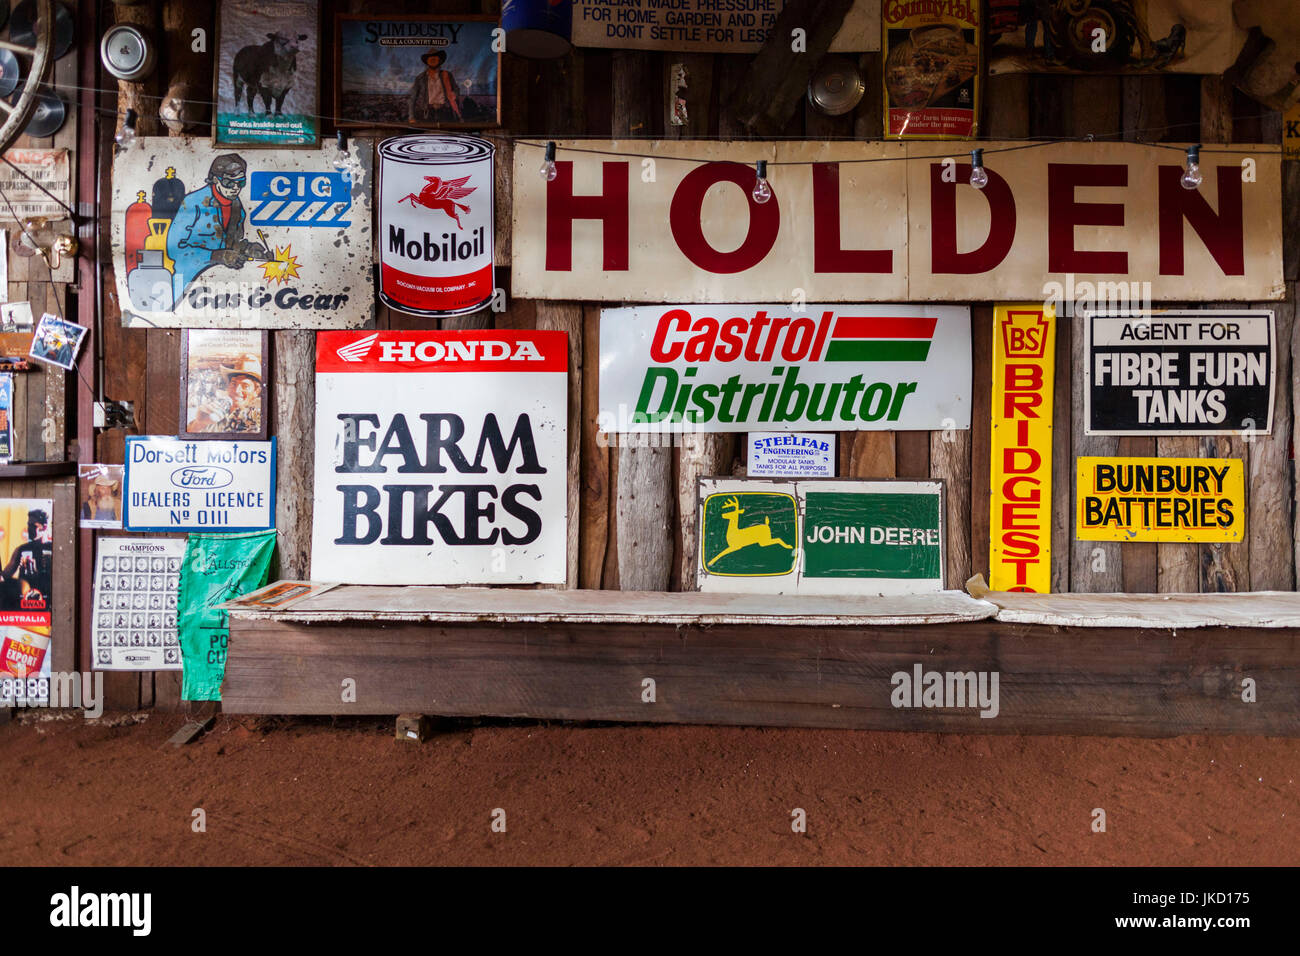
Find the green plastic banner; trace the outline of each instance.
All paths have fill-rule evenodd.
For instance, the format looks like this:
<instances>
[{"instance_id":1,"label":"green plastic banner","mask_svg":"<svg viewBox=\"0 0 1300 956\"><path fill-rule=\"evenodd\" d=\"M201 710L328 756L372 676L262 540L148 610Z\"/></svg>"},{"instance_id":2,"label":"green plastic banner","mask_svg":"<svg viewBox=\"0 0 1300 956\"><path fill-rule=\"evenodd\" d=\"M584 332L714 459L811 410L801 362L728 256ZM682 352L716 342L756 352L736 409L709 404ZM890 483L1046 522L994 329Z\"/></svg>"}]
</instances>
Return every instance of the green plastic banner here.
<instances>
[{"instance_id":1,"label":"green plastic banner","mask_svg":"<svg viewBox=\"0 0 1300 956\"><path fill-rule=\"evenodd\" d=\"M178 626L184 664L182 699L199 701L220 700L220 689L224 676L229 631L227 612L218 609L219 605L260 588L266 584L277 532L270 530L243 534L189 534L180 580Z\"/></svg>"}]
</instances>

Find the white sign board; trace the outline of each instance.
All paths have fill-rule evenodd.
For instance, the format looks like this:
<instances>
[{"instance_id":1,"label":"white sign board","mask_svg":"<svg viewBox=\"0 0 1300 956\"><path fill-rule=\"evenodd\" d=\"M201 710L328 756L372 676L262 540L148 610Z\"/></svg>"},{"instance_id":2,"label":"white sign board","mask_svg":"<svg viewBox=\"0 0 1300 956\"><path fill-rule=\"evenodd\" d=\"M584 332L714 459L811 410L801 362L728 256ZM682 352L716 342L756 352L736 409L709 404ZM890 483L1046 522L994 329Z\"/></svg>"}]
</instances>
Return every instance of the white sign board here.
<instances>
[{"instance_id":1,"label":"white sign board","mask_svg":"<svg viewBox=\"0 0 1300 956\"><path fill-rule=\"evenodd\" d=\"M367 333L324 332L317 339L315 503L313 517L312 580L357 584L487 584L564 583L567 565L567 334L556 331L483 330L451 332L397 330Z\"/></svg>"},{"instance_id":2,"label":"white sign board","mask_svg":"<svg viewBox=\"0 0 1300 956\"><path fill-rule=\"evenodd\" d=\"M179 579L186 546L184 538L139 538L103 537L99 539L94 582L94 606L92 625L93 662L95 670L181 670L182 661L177 628Z\"/></svg>"},{"instance_id":3,"label":"white sign board","mask_svg":"<svg viewBox=\"0 0 1300 956\"><path fill-rule=\"evenodd\" d=\"M751 432L748 437L748 453L747 476L752 477L834 477L836 470L836 434Z\"/></svg>"},{"instance_id":4,"label":"white sign board","mask_svg":"<svg viewBox=\"0 0 1300 956\"><path fill-rule=\"evenodd\" d=\"M367 325L374 315L371 211L372 173L371 142L351 139L345 154L332 144L322 149L248 149L240 152L218 149L195 138L144 137L114 157L111 229L114 268L124 324L134 327L350 328Z\"/></svg>"},{"instance_id":5,"label":"white sign board","mask_svg":"<svg viewBox=\"0 0 1300 956\"><path fill-rule=\"evenodd\" d=\"M970 427L971 388L970 309L963 306L905 305L806 305L802 311L780 304L647 306L601 310L598 428L605 432L743 432L776 428L834 430L934 430Z\"/></svg>"},{"instance_id":6,"label":"white sign board","mask_svg":"<svg viewBox=\"0 0 1300 956\"><path fill-rule=\"evenodd\" d=\"M8 198L10 206L0 202L0 221L14 218L45 217L56 220L68 217L67 206L71 206L70 158L68 149L28 148L16 148L5 151L4 158L16 168L0 162L0 190Z\"/></svg>"},{"instance_id":7,"label":"white sign board","mask_svg":"<svg viewBox=\"0 0 1300 956\"><path fill-rule=\"evenodd\" d=\"M223 532L264 530L275 526L275 441L218 441L188 440L165 436L127 436L123 527L135 531L210 531Z\"/></svg>"}]
</instances>

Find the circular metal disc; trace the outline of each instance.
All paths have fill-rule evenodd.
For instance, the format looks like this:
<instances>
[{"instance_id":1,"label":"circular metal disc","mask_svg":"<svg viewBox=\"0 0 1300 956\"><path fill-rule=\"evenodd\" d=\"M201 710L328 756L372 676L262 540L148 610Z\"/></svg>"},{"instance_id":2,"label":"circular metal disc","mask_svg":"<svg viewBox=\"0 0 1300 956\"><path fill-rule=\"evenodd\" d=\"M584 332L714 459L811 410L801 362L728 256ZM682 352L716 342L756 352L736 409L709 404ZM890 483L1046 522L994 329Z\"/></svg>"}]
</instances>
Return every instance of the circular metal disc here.
<instances>
[{"instance_id":1,"label":"circular metal disc","mask_svg":"<svg viewBox=\"0 0 1300 956\"><path fill-rule=\"evenodd\" d=\"M25 135L36 137L50 137L62 127L66 117L66 107L61 95L47 89L38 94L36 107L24 131Z\"/></svg>"},{"instance_id":2,"label":"circular metal disc","mask_svg":"<svg viewBox=\"0 0 1300 956\"><path fill-rule=\"evenodd\" d=\"M852 111L861 100L865 92L865 85L855 64L842 57L828 57L818 68L809 82L807 93L808 102L817 110L827 115L838 116Z\"/></svg>"},{"instance_id":3,"label":"circular metal disc","mask_svg":"<svg viewBox=\"0 0 1300 956\"><path fill-rule=\"evenodd\" d=\"M12 9L10 20L10 41L30 48L36 46L36 5L34 0L24 0ZM55 59L62 57L71 49L74 38L74 22L69 8L63 2L57 2L55 8L52 54Z\"/></svg>"},{"instance_id":4,"label":"circular metal disc","mask_svg":"<svg viewBox=\"0 0 1300 956\"><path fill-rule=\"evenodd\" d=\"M17 88L21 75L19 63L15 55L10 50L0 49L0 97L7 97Z\"/></svg>"},{"instance_id":5,"label":"circular metal disc","mask_svg":"<svg viewBox=\"0 0 1300 956\"><path fill-rule=\"evenodd\" d=\"M110 27L104 34L100 48L101 61L108 72L119 80L133 81L144 77L152 70L154 63L154 51L152 45L138 28L129 24L120 24Z\"/></svg>"}]
</instances>

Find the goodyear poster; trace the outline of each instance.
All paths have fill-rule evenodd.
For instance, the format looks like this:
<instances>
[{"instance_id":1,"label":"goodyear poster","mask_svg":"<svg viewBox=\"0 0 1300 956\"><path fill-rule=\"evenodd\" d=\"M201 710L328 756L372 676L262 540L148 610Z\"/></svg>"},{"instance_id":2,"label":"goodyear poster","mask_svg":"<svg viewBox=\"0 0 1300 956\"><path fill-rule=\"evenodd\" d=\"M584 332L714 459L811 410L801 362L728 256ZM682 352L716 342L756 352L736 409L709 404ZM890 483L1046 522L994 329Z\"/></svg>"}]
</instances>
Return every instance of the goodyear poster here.
<instances>
[{"instance_id":1,"label":"goodyear poster","mask_svg":"<svg viewBox=\"0 0 1300 956\"><path fill-rule=\"evenodd\" d=\"M752 479L700 479L698 580L700 590L716 592L831 594L896 594L938 591L943 588L945 541L941 482L932 481L868 480L769 481Z\"/></svg>"},{"instance_id":2,"label":"goodyear poster","mask_svg":"<svg viewBox=\"0 0 1300 956\"><path fill-rule=\"evenodd\" d=\"M1004 591L1049 592L1051 581L1051 495L1055 311L1040 304L998 304L995 309L992 357L990 497L990 589Z\"/></svg>"},{"instance_id":3,"label":"goodyear poster","mask_svg":"<svg viewBox=\"0 0 1300 956\"><path fill-rule=\"evenodd\" d=\"M1243 460L1231 459L1121 458L1081 457L1077 459L1077 539L1088 541L1156 542L1237 542L1245 540L1246 519Z\"/></svg>"},{"instance_id":4,"label":"goodyear poster","mask_svg":"<svg viewBox=\"0 0 1300 956\"><path fill-rule=\"evenodd\" d=\"M942 4L889 0L882 8L882 35L884 48L885 136L893 139L957 139L974 137L977 130L981 46L980 5L978 0L956 0Z\"/></svg>"},{"instance_id":5,"label":"goodyear poster","mask_svg":"<svg viewBox=\"0 0 1300 956\"><path fill-rule=\"evenodd\" d=\"M124 325L139 327L346 328L368 324L373 319L371 216L371 143L353 139L344 153L333 144L318 150L219 149L194 139L143 137L114 158L112 232L115 272Z\"/></svg>"}]
</instances>

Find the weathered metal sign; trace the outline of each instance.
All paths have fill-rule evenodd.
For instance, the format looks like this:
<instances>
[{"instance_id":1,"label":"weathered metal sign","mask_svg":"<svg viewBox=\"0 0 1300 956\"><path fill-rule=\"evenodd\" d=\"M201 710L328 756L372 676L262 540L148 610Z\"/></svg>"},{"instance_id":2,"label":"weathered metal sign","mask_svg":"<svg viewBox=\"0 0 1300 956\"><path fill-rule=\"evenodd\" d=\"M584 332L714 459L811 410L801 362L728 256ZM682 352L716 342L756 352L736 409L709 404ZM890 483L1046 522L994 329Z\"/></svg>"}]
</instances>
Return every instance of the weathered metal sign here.
<instances>
[{"instance_id":1,"label":"weathered metal sign","mask_svg":"<svg viewBox=\"0 0 1300 956\"><path fill-rule=\"evenodd\" d=\"M703 591L834 594L894 594L942 590L945 549L941 482L850 480L779 481L709 478L700 480L699 588Z\"/></svg>"},{"instance_id":2,"label":"weathered metal sign","mask_svg":"<svg viewBox=\"0 0 1300 956\"><path fill-rule=\"evenodd\" d=\"M1280 153L1278 146L1207 147L1201 154L1202 186L1194 191L1181 187L1182 154L1128 143L983 143L987 187L969 186L970 164L966 150L941 143L790 143L560 141L554 180L540 178L544 143L516 143L513 214L513 295L524 298L657 302L848 301L970 301L974 288L986 299L1092 303L1093 307L1133 307L1152 301L1262 300L1282 298ZM756 160L767 160L772 197L761 204L752 197Z\"/></svg>"},{"instance_id":3,"label":"weathered metal sign","mask_svg":"<svg viewBox=\"0 0 1300 956\"><path fill-rule=\"evenodd\" d=\"M1136 542L1229 542L1245 540L1246 522L1243 462L1239 459L1114 458L1082 457L1077 459L1077 495L1076 536L1078 540Z\"/></svg>"},{"instance_id":4,"label":"weathered metal sign","mask_svg":"<svg viewBox=\"0 0 1300 956\"><path fill-rule=\"evenodd\" d=\"M924 430L969 427L971 386L970 317L967 307L912 305L804 306L797 310L784 303L758 305L652 306L602 310L600 342L600 429L607 432L749 431L753 428L833 428L837 430Z\"/></svg>"},{"instance_id":5,"label":"weathered metal sign","mask_svg":"<svg viewBox=\"0 0 1300 956\"><path fill-rule=\"evenodd\" d=\"M834 477L836 472L836 434L828 433L749 432L748 439L747 477L783 477L806 478Z\"/></svg>"},{"instance_id":6,"label":"weathered metal sign","mask_svg":"<svg viewBox=\"0 0 1300 956\"><path fill-rule=\"evenodd\" d=\"M1233 311L1207 310L1130 314L1085 314L1086 356L1084 387L1086 433L1100 435L1216 435L1270 432L1275 385L1276 353L1274 313L1270 311Z\"/></svg>"},{"instance_id":7,"label":"weathered metal sign","mask_svg":"<svg viewBox=\"0 0 1300 956\"><path fill-rule=\"evenodd\" d=\"M990 465L990 587L994 590L1048 593L1051 582L1051 502L1054 353L1056 318L1053 309L1030 303L996 305L993 327Z\"/></svg>"},{"instance_id":8,"label":"weathered metal sign","mask_svg":"<svg viewBox=\"0 0 1300 956\"><path fill-rule=\"evenodd\" d=\"M343 328L363 326L373 319L371 200L371 143L353 139L344 153L333 144L320 150L251 149L242 153L220 150L195 139L150 137L119 153L114 160L112 227L115 272L124 325L143 327Z\"/></svg>"},{"instance_id":9,"label":"weathered metal sign","mask_svg":"<svg viewBox=\"0 0 1300 956\"><path fill-rule=\"evenodd\" d=\"M9 204L0 203L0 221L13 218L44 217L60 220L68 215L65 206L71 206L70 158L68 149L15 148L5 152L4 157L15 168L0 164L0 188L8 199Z\"/></svg>"},{"instance_id":10,"label":"weathered metal sign","mask_svg":"<svg viewBox=\"0 0 1300 956\"><path fill-rule=\"evenodd\" d=\"M572 41L578 47L733 53L756 52L767 39L783 7L784 0L671 0L573 0ZM831 52L864 52L880 50L880 0L855 0L831 44Z\"/></svg>"},{"instance_id":11,"label":"weathered metal sign","mask_svg":"<svg viewBox=\"0 0 1300 956\"><path fill-rule=\"evenodd\" d=\"M317 336L316 455L311 578L322 581L370 584L483 584L564 583L566 574L567 468L567 334L554 331L485 330L458 332L417 331L331 332Z\"/></svg>"},{"instance_id":12,"label":"weathered metal sign","mask_svg":"<svg viewBox=\"0 0 1300 956\"><path fill-rule=\"evenodd\" d=\"M123 527L134 531L250 531L275 527L275 438L265 441L190 440L166 436L130 436L126 437Z\"/></svg>"}]
</instances>

